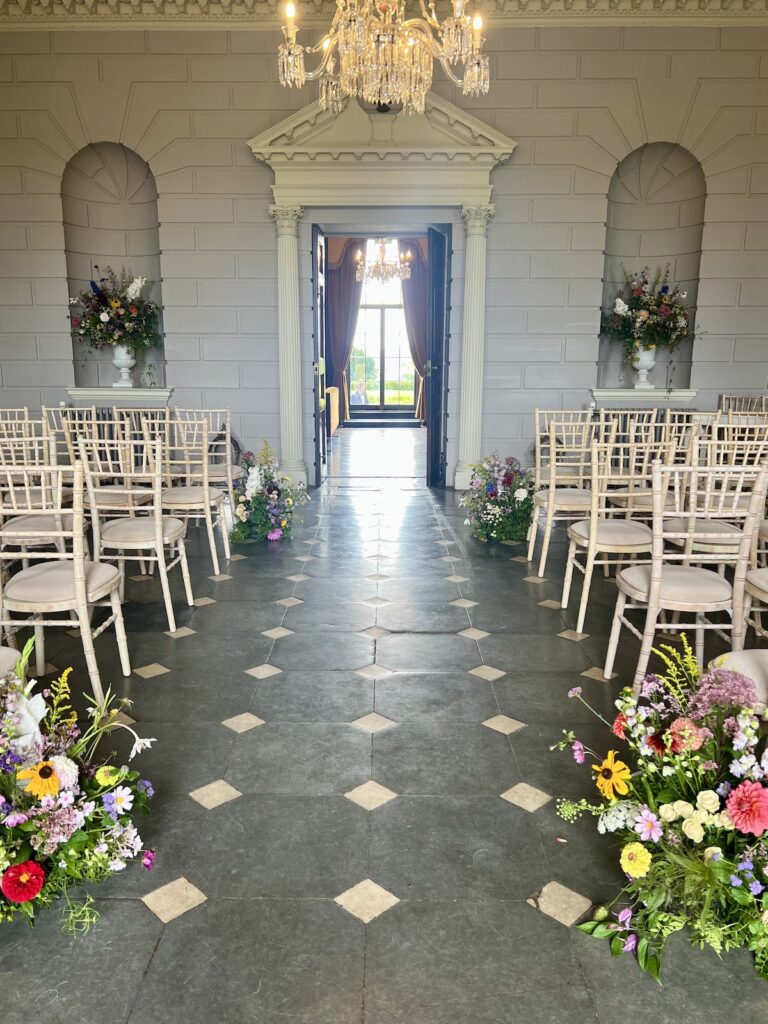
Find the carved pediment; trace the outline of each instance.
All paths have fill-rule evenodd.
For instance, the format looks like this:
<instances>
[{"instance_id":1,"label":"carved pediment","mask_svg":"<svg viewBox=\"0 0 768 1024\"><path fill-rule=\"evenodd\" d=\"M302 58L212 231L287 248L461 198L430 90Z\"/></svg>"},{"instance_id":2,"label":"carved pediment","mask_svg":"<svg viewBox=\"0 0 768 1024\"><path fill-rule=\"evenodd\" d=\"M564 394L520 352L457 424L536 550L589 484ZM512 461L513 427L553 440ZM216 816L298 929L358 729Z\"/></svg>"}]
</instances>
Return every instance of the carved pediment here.
<instances>
[{"instance_id":1,"label":"carved pediment","mask_svg":"<svg viewBox=\"0 0 768 1024\"><path fill-rule=\"evenodd\" d=\"M437 95L429 93L424 115L369 112L354 101L348 101L339 116L321 110L317 102L309 105L251 140L249 145L255 156L270 165L275 172L274 197L278 204L369 206L377 196L379 204L448 205L489 202L491 169L511 156L517 144L513 140Z\"/></svg>"}]
</instances>

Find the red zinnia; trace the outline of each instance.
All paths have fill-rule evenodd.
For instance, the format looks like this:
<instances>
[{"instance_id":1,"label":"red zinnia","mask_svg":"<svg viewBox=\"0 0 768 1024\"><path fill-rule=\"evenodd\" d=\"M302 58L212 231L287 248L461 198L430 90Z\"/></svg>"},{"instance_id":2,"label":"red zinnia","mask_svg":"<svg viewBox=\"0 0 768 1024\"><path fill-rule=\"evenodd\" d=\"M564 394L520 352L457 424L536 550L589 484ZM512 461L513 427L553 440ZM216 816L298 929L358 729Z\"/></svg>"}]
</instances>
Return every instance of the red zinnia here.
<instances>
[{"instance_id":1,"label":"red zinnia","mask_svg":"<svg viewBox=\"0 0 768 1024\"><path fill-rule=\"evenodd\" d=\"M656 733L646 738L647 745L658 755L663 755L666 751L666 747L660 734Z\"/></svg>"},{"instance_id":2,"label":"red zinnia","mask_svg":"<svg viewBox=\"0 0 768 1024\"><path fill-rule=\"evenodd\" d=\"M727 810L736 828L743 833L750 833L758 837L768 829L768 790L758 783L746 780L729 794L726 804Z\"/></svg>"},{"instance_id":3,"label":"red zinnia","mask_svg":"<svg viewBox=\"0 0 768 1024\"><path fill-rule=\"evenodd\" d=\"M45 882L45 873L40 865L32 860L13 865L5 871L0 882L0 889L7 899L17 903L27 902L35 898L40 892Z\"/></svg>"},{"instance_id":4,"label":"red zinnia","mask_svg":"<svg viewBox=\"0 0 768 1024\"><path fill-rule=\"evenodd\" d=\"M625 731L628 723L626 717L623 713L619 713L616 717L612 725L611 730L618 738L625 739Z\"/></svg>"},{"instance_id":5,"label":"red zinnia","mask_svg":"<svg viewBox=\"0 0 768 1024\"><path fill-rule=\"evenodd\" d=\"M136 315L138 311L137 307L132 305L130 306L129 307L129 311L132 315Z\"/></svg>"}]
</instances>

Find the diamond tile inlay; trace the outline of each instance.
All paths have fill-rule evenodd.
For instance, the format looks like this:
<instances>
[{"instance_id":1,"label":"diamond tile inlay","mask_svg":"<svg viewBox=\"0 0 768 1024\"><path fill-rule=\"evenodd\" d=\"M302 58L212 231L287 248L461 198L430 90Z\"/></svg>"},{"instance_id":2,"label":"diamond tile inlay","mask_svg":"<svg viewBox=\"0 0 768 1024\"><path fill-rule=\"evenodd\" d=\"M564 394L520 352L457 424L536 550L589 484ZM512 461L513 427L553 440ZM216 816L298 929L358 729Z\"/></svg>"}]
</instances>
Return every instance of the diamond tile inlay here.
<instances>
[{"instance_id":1,"label":"diamond tile inlay","mask_svg":"<svg viewBox=\"0 0 768 1024\"><path fill-rule=\"evenodd\" d=\"M265 679L276 675L281 674L282 670L272 665L265 663L246 670L245 673L259 680Z\"/></svg>"},{"instance_id":2,"label":"diamond tile inlay","mask_svg":"<svg viewBox=\"0 0 768 1024\"><path fill-rule=\"evenodd\" d=\"M299 573L285 577L290 581L300 583L309 580L311 577L303 573Z\"/></svg>"},{"instance_id":3,"label":"diamond tile inlay","mask_svg":"<svg viewBox=\"0 0 768 1024\"><path fill-rule=\"evenodd\" d=\"M528 560L526 556L520 555L511 558L511 561L524 564L528 564Z\"/></svg>"},{"instance_id":4,"label":"diamond tile inlay","mask_svg":"<svg viewBox=\"0 0 768 1024\"><path fill-rule=\"evenodd\" d=\"M500 714L482 722L484 726L505 735L509 735L524 727L526 724L505 715Z\"/></svg>"},{"instance_id":5,"label":"diamond tile inlay","mask_svg":"<svg viewBox=\"0 0 768 1024\"><path fill-rule=\"evenodd\" d=\"M538 601L538 605L550 609L561 609L561 605L559 601L552 599L546 599L539 602Z\"/></svg>"},{"instance_id":6,"label":"diamond tile inlay","mask_svg":"<svg viewBox=\"0 0 768 1024\"><path fill-rule=\"evenodd\" d=\"M249 557L246 555L237 553L230 556L230 562L234 562L244 560L245 560Z\"/></svg>"},{"instance_id":7,"label":"diamond tile inlay","mask_svg":"<svg viewBox=\"0 0 768 1024\"><path fill-rule=\"evenodd\" d=\"M560 631L557 636L570 641L580 642L589 637L589 634L585 633L580 633L574 630L569 630Z\"/></svg>"},{"instance_id":8,"label":"diamond tile inlay","mask_svg":"<svg viewBox=\"0 0 768 1024\"><path fill-rule=\"evenodd\" d=\"M609 680L603 675L603 669L597 666L591 668L580 673L581 676L601 682L608 682ZM612 673L610 678L611 680L617 678L618 673Z\"/></svg>"},{"instance_id":9,"label":"diamond tile inlay","mask_svg":"<svg viewBox=\"0 0 768 1024\"><path fill-rule=\"evenodd\" d=\"M452 575L445 577L445 580L452 583L459 584L468 581L468 578L460 575Z\"/></svg>"},{"instance_id":10,"label":"diamond tile inlay","mask_svg":"<svg viewBox=\"0 0 768 1024\"><path fill-rule=\"evenodd\" d=\"M152 575L144 574L140 574L138 575L134 575L129 577L130 580L138 583L151 581L154 577Z\"/></svg>"},{"instance_id":11,"label":"diamond tile inlay","mask_svg":"<svg viewBox=\"0 0 768 1024\"><path fill-rule=\"evenodd\" d=\"M547 578L543 577L535 576L531 575L523 578L523 582L531 583L536 584L542 584L547 582Z\"/></svg>"},{"instance_id":12,"label":"diamond tile inlay","mask_svg":"<svg viewBox=\"0 0 768 1024\"><path fill-rule=\"evenodd\" d=\"M224 780L220 779L190 792L189 796L206 809L210 810L240 797L241 793Z\"/></svg>"},{"instance_id":13,"label":"diamond tile inlay","mask_svg":"<svg viewBox=\"0 0 768 1024\"><path fill-rule=\"evenodd\" d=\"M391 635L391 631L385 629L377 626L373 626L361 631L360 630L360 635L373 639L380 639L386 636Z\"/></svg>"},{"instance_id":14,"label":"diamond tile inlay","mask_svg":"<svg viewBox=\"0 0 768 1024\"><path fill-rule=\"evenodd\" d=\"M390 577L386 575L379 573L375 573L370 575L365 578L371 581L384 581L390 579Z\"/></svg>"},{"instance_id":15,"label":"diamond tile inlay","mask_svg":"<svg viewBox=\"0 0 768 1024\"><path fill-rule=\"evenodd\" d=\"M297 606L304 603L302 600L294 597L286 597L288 598L281 599L274 602L277 605L288 608Z\"/></svg>"},{"instance_id":16,"label":"diamond tile inlay","mask_svg":"<svg viewBox=\"0 0 768 1024\"><path fill-rule=\"evenodd\" d=\"M469 674L491 682L500 678L506 674L505 672L488 665L481 665L469 670Z\"/></svg>"},{"instance_id":17,"label":"diamond tile inlay","mask_svg":"<svg viewBox=\"0 0 768 1024\"><path fill-rule=\"evenodd\" d=\"M182 876L174 881L155 890L142 897L142 901L162 922L166 924L203 903L207 900L206 895Z\"/></svg>"},{"instance_id":18,"label":"diamond tile inlay","mask_svg":"<svg viewBox=\"0 0 768 1024\"><path fill-rule=\"evenodd\" d=\"M557 882L553 881L546 884L541 892L525 901L531 906L569 928L588 912L592 905L590 900Z\"/></svg>"},{"instance_id":19,"label":"diamond tile inlay","mask_svg":"<svg viewBox=\"0 0 768 1024\"><path fill-rule=\"evenodd\" d=\"M216 600L210 597L201 597L194 600L193 604L197 607L204 607L212 604L217 603Z\"/></svg>"},{"instance_id":20,"label":"diamond tile inlay","mask_svg":"<svg viewBox=\"0 0 768 1024\"><path fill-rule=\"evenodd\" d=\"M220 582L229 581L233 579L232 575L225 573L218 573L220 574L208 576L209 580L216 582Z\"/></svg>"},{"instance_id":21,"label":"diamond tile inlay","mask_svg":"<svg viewBox=\"0 0 768 1024\"><path fill-rule=\"evenodd\" d=\"M392 671L378 664L371 664L356 671L356 674L362 677L370 679L380 679L392 674Z\"/></svg>"},{"instance_id":22,"label":"diamond tile inlay","mask_svg":"<svg viewBox=\"0 0 768 1024\"><path fill-rule=\"evenodd\" d=\"M269 630L263 631L262 635L268 638L276 640L287 636L294 635L294 631L281 626Z\"/></svg>"},{"instance_id":23,"label":"diamond tile inlay","mask_svg":"<svg viewBox=\"0 0 768 1024\"><path fill-rule=\"evenodd\" d=\"M196 634L196 631L187 626L183 626L174 631L165 631L165 635L166 635L174 639L184 638Z\"/></svg>"},{"instance_id":24,"label":"diamond tile inlay","mask_svg":"<svg viewBox=\"0 0 768 1024\"><path fill-rule=\"evenodd\" d=\"M378 597L374 597L366 600L364 603L371 607L382 607L391 604L392 602L386 599Z\"/></svg>"},{"instance_id":25,"label":"diamond tile inlay","mask_svg":"<svg viewBox=\"0 0 768 1024\"><path fill-rule=\"evenodd\" d=\"M502 799L529 812L534 812L550 801L552 796L526 783L518 783L500 795Z\"/></svg>"},{"instance_id":26,"label":"diamond tile inlay","mask_svg":"<svg viewBox=\"0 0 768 1024\"><path fill-rule=\"evenodd\" d=\"M375 734L396 725L397 723L375 712L373 712L350 723L354 727L364 732Z\"/></svg>"},{"instance_id":27,"label":"diamond tile inlay","mask_svg":"<svg viewBox=\"0 0 768 1024\"><path fill-rule=\"evenodd\" d=\"M397 797L395 792L371 780L345 793L345 797L359 806L369 811L379 808Z\"/></svg>"},{"instance_id":28,"label":"diamond tile inlay","mask_svg":"<svg viewBox=\"0 0 768 1024\"><path fill-rule=\"evenodd\" d=\"M245 712L224 720L221 724L238 734L243 733L264 724L264 720L248 712Z\"/></svg>"},{"instance_id":29,"label":"diamond tile inlay","mask_svg":"<svg viewBox=\"0 0 768 1024\"><path fill-rule=\"evenodd\" d=\"M476 606L478 602L473 601L463 598L461 598L456 600L449 602L450 605L461 608L468 609Z\"/></svg>"},{"instance_id":30,"label":"diamond tile inlay","mask_svg":"<svg viewBox=\"0 0 768 1024\"><path fill-rule=\"evenodd\" d=\"M133 669L133 673L145 679L150 679L170 672L170 669L158 663L153 663Z\"/></svg>"},{"instance_id":31,"label":"diamond tile inlay","mask_svg":"<svg viewBox=\"0 0 768 1024\"><path fill-rule=\"evenodd\" d=\"M488 632L474 627L471 627L461 631L457 635L461 636L468 639L476 641L483 639L490 635Z\"/></svg>"},{"instance_id":32,"label":"diamond tile inlay","mask_svg":"<svg viewBox=\"0 0 768 1024\"><path fill-rule=\"evenodd\" d=\"M397 897L370 879L366 879L337 896L334 901L362 922L366 924L373 920L400 902Z\"/></svg>"}]
</instances>

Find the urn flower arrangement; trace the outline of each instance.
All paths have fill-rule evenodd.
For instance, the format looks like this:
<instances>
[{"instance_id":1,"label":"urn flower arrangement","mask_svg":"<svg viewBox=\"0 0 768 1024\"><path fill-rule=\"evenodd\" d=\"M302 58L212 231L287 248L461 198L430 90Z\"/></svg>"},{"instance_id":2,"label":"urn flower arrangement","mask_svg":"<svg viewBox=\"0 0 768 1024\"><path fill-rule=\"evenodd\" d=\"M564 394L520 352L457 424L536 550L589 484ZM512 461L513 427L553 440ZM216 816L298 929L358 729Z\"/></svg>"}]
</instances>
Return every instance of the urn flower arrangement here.
<instances>
[{"instance_id":1,"label":"urn flower arrangement","mask_svg":"<svg viewBox=\"0 0 768 1024\"><path fill-rule=\"evenodd\" d=\"M154 741L142 738L118 720L120 704L108 695L103 703L92 702L87 723L81 726L70 704L69 669L45 691L34 693L36 681L26 681L26 665L34 643L30 640L16 670L0 680L0 922L9 922L21 916L33 925L38 911L63 899L63 929L73 933L85 930L99 918L90 895L79 901L70 900L68 889L103 880L124 869L130 861L137 860L150 870L155 852L145 848L132 819L136 812L147 813L154 787L135 770L115 765L97 756L97 749L106 732L122 726L135 737L129 761Z\"/></svg>"},{"instance_id":2,"label":"urn flower arrangement","mask_svg":"<svg viewBox=\"0 0 768 1024\"><path fill-rule=\"evenodd\" d=\"M660 348L672 350L681 339L693 333L689 309L683 304L688 294L669 282L670 268L658 269L651 280L648 266L633 274L625 272L625 288L616 298L612 308L603 312L601 318L601 332L623 343L626 359L640 372L636 388L647 389L652 387L647 378L648 371L655 365L656 350Z\"/></svg>"},{"instance_id":3,"label":"urn flower arrangement","mask_svg":"<svg viewBox=\"0 0 768 1024\"><path fill-rule=\"evenodd\" d=\"M115 386L133 387L129 372L135 364L137 355L159 343L158 324L159 309L156 303L141 296L148 280L145 276L129 277L123 272L119 279L111 267L106 267L98 280L90 280L89 288L70 300L70 321L73 337L94 349L113 348L115 353L113 360L121 375Z\"/></svg>"},{"instance_id":4,"label":"urn flower arrangement","mask_svg":"<svg viewBox=\"0 0 768 1024\"><path fill-rule=\"evenodd\" d=\"M519 460L513 457L502 458L494 452L473 467L469 490L462 495L460 505L467 510L466 524L478 540L521 541L526 539L532 518L533 504L533 484L529 475L523 471Z\"/></svg>"},{"instance_id":5,"label":"urn flower arrangement","mask_svg":"<svg viewBox=\"0 0 768 1024\"><path fill-rule=\"evenodd\" d=\"M616 700L617 714L612 724L601 718L626 751L610 750L604 754L590 750L569 731L557 747L570 749L577 764L589 764L601 802L560 800L557 811L569 822L586 813L595 815L598 833L611 835L619 845L618 861L627 881L614 905L617 909L601 908L580 929L609 943L612 955L632 954L641 969L659 979L666 941L675 932L687 927L693 945L710 947L717 953L744 946L753 953L756 972L768 981L768 753L761 733L757 689L751 678L719 668L702 675L684 636L682 654L668 647L658 652L667 663L664 676L650 675L643 680L638 698L625 689ZM569 694L591 708L577 686Z\"/></svg>"},{"instance_id":6,"label":"urn flower arrangement","mask_svg":"<svg viewBox=\"0 0 768 1024\"><path fill-rule=\"evenodd\" d=\"M235 543L250 541L277 541L290 538L298 508L310 500L303 483L291 485L288 479L279 475L279 461L266 440L257 456L252 452L246 452L240 457L244 474L235 491L234 524L230 539Z\"/></svg>"}]
</instances>

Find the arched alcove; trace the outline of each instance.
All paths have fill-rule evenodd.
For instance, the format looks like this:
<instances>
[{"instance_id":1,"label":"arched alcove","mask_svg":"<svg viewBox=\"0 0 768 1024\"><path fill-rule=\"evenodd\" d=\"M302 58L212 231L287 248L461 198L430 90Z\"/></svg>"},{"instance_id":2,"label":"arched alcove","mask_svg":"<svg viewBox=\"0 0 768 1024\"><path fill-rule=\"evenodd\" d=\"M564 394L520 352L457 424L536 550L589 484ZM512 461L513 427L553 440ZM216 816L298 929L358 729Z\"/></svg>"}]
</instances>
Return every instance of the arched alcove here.
<instances>
[{"instance_id":1,"label":"arched alcove","mask_svg":"<svg viewBox=\"0 0 768 1024\"><path fill-rule=\"evenodd\" d=\"M687 303L695 320L706 193L705 179L701 166L692 154L676 143L648 143L633 151L619 163L609 186L603 286L603 308L611 307L624 282L623 266L630 273L648 265L652 273L669 264L671 280L687 292ZM658 352L656 368L650 373L650 380L658 388L687 388L690 382L692 341L685 338L676 349L670 365L667 352ZM624 361L622 344L601 336L598 369L598 387L633 387L634 373Z\"/></svg>"},{"instance_id":2,"label":"arched alcove","mask_svg":"<svg viewBox=\"0 0 768 1024\"><path fill-rule=\"evenodd\" d=\"M156 183L148 164L137 154L119 143L103 142L88 145L73 156L65 168L62 180L62 203L69 295L74 296L87 287L90 279L99 272L93 268L111 266L117 274L146 275L148 282L144 294L162 306L160 275L160 255ZM111 350L94 351L73 339L75 379L77 386L110 386L115 378ZM165 370L162 348L152 348L138 361L133 377L145 385L164 384Z\"/></svg>"}]
</instances>

